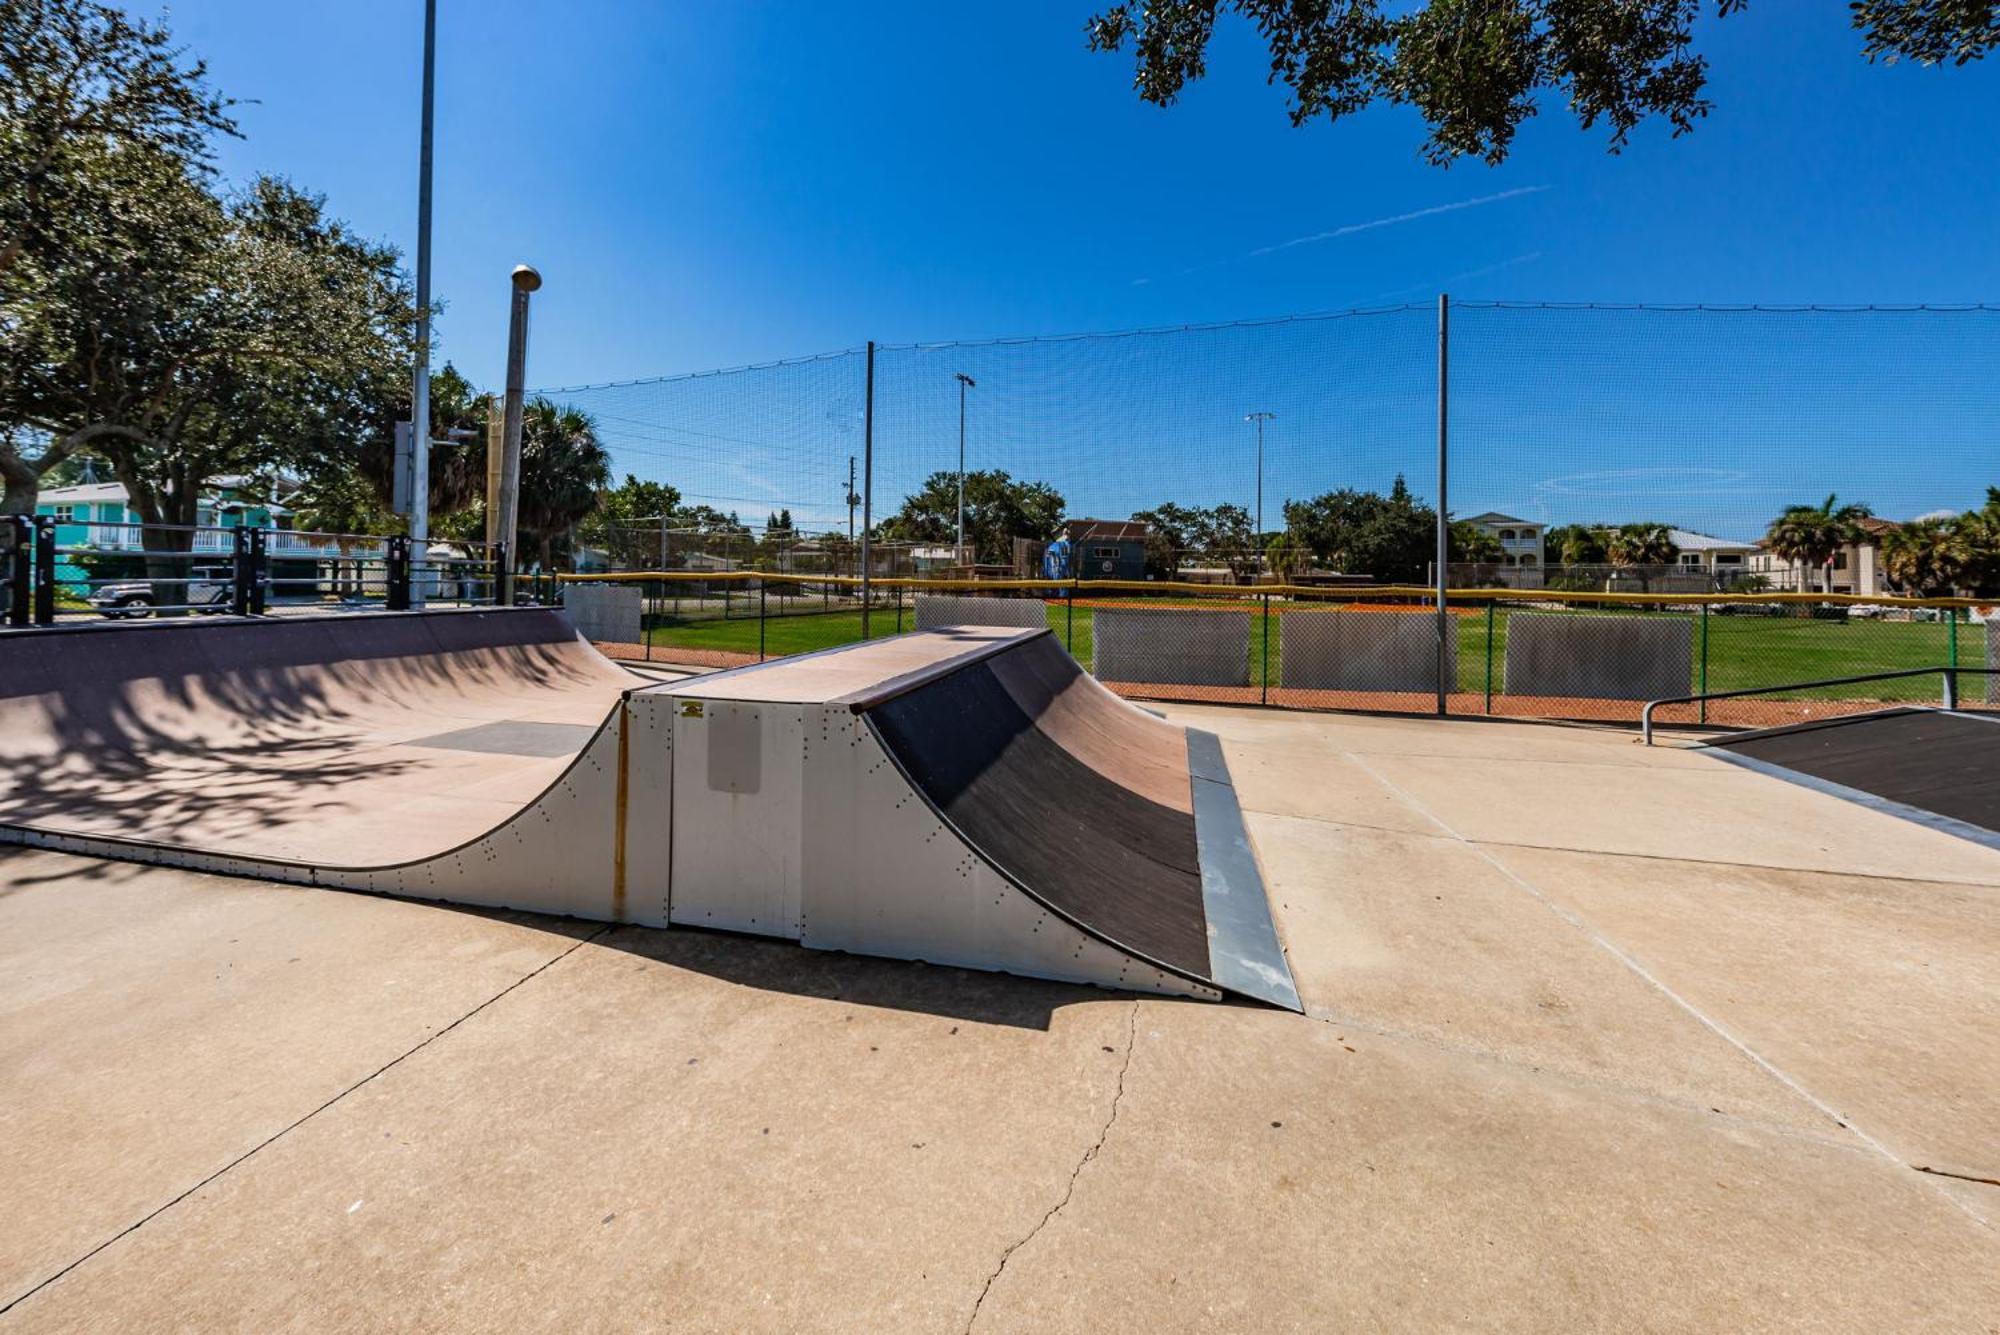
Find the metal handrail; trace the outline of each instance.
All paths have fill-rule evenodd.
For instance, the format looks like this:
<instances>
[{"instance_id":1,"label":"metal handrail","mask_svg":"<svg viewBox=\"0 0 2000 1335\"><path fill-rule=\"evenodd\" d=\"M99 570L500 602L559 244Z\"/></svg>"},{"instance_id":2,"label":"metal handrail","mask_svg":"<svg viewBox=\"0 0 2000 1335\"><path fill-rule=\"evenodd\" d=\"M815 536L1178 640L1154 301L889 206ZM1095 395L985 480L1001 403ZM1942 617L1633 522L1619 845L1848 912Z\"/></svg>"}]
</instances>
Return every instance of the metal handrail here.
<instances>
[{"instance_id":1,"label":"metal handrail","mask_svg":"<svg viewBox=\"0 0 2000 1335\"><path fill-rule=\"evenodd\" d=\"M1658 707L1769 694L1784 691L1803 690L1875 681L1902 679L1940 674L1944 681L1944 708L1957 708L1957 675L1966 673L1989 675L2000 672L2000 668L1943 665L1935 667L1898 670L1726 691L1697 693L1684 696L1655 699L1646 703L1641 713L1642 739L1647 746L1653 745L1653 713Z\"/></svg>"}]
</instances>

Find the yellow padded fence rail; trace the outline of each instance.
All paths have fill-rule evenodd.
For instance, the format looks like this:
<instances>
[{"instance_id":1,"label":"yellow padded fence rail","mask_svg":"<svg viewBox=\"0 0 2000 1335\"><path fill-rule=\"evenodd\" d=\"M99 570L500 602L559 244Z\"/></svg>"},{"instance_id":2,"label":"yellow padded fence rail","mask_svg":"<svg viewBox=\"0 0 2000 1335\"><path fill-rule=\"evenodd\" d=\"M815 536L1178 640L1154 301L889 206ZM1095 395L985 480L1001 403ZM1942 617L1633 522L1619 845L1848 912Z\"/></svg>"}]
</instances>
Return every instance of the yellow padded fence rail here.
<instances>
[{"instance_id":1,"label":"yellow padded fence rail","mask_svg":"<svg viewBox=\"0 0 2000 1335\"><path fill-rule=\"evenodd\" d=\"M1176 581L1024 579L939 579L915 577L880 577L865 581L871 589L969 593L1032 592L1086 595L1095 593L1158 594L1246 600L1268 597L1358 601L1432 601L1436 590L1414 585L1323 586L1282 584L1222 585ZM1628 593L1482 588L1446 589L1447 603L1542 602L1644 607L1660 606L1793 604L1951 610L1993 607L1993 599L1787 592L1741 593ZM863 587L861 577L752 571L644 571L555 575L560 583L651 583Z\"/></svg>"}]
</instances>

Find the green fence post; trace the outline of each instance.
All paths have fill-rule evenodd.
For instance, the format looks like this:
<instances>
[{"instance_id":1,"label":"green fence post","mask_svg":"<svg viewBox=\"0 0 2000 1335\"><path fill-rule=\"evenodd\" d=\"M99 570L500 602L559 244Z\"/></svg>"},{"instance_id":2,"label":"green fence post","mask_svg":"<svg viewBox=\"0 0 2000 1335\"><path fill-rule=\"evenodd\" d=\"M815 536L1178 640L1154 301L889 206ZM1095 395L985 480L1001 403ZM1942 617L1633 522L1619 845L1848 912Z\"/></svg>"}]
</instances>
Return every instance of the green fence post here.
<instances>
[{"instance_id":1,"label":"green fence post","mask_svg":"<svg viewBox=\"0 0 2000 1335\"><path fill-rule=\"evenodd\" d=\"M1493 695L1493 662L1497 599L1489 598L1487 602L1484 655L1484 712L1490 715L1492 711Z\"/></svg>"},{"instance_id":2,"label":"green fence post","mask_svg":"<svg viewBox=\"0 0 2000 1335\"><path fill-rule=\"evenodd\" d=\"M1948 663L1951 670L1946 679L1945 704L1947 708L1956 706L1957 685L1956 672L1959 663L1958 640L1958 608L1948 608L1947 612L1948 630Z\"/></svg>"},{"instance_id":3,"label":"green fence post","mask_svg":"<svg viewBox=\"0 0 2000 1335\"><path fill-rule=\"evenodd\" d=\"M1076 576L1073 568L1072 579L1066 593L1066 605L1065 648L1074 658L1074 603L1076 588Z\"/></svg>"},{"instance_id":4,"label":"green fence post","mask_svg":"<svg viewBox=\"0 0 2000 1335\"><path fill-rule=\"evenodd\" d=\"M1264 594L1262 600L1263 605L1262 614L1259 673L1260 695L1260 703L1268 705L1268 675L1271 607L1269 594Z\"/></svg>"},{"instance_id":5,"label":"green fence post","mask_svg":"<svg viewBox=\"0 0 2000 1335\"><path fill-rule=\"evenodd\" d=\"M1709 645L1709 614L1710 606L1706 601L1700 604L1699 639L1699 671L1697 693L1705 696L1708 689ZM1703 698L1699 703L1699 722L1705 726L1707 717L1707 701Z\"/></svg>"},{"instance_id":6,"label":"green fence post","mask_svg":"<svg viewBox=\"0 0 2000 1335\"><path fill-rule=\"evenodd\" d=\"M898 585L893 591L895 603L896 618L895 623L895 634L900 635L903 630L903 612L902 595L903 589Z\"/></svg>"},{"instance_id":7,"label":"green fence post","mask_svg":"<svg viewBox=\"0 0 2000 1335\"><path fill-rule=\"evenodd\" d=\"M766 599L766 582L760 579L759 584L758 616L759 642L759 662L766 661L766 626L767 622Z\"/></svg>"}]
</instances>

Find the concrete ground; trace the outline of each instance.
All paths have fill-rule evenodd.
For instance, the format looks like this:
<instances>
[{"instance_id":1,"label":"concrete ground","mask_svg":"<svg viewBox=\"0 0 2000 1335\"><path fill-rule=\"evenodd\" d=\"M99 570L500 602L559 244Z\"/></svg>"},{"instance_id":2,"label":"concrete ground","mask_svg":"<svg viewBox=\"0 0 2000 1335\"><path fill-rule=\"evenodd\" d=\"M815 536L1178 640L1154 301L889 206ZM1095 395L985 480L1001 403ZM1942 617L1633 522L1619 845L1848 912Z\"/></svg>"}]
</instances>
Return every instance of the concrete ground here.
<instances>
[{"instance_id":1,"label":"concrete ground","mask_svg":"<svg viewBox=\"0 0 2000 1335\"><path fill-rule=\"evenodd\" d=\"M0 860L0 1330L238 1329L1142 1331L1375 1329L2000 1331L2000 854L1683 750L1638 748L1624 731L1172 707L1171 715L1222 733L1310 1015L1165 1000L798 950L775 942L480 913L9 849Z\"/></svg>"}]
</instances>

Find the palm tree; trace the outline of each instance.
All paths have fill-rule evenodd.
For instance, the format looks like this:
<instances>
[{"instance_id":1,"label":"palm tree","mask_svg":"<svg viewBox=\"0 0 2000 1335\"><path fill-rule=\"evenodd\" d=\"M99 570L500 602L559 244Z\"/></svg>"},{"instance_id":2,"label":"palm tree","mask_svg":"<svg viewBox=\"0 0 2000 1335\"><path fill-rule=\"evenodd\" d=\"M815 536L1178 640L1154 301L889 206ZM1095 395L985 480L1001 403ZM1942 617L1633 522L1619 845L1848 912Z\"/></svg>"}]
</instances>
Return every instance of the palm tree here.
<instances>
[{"instance_id":1,"label":"palm tree","mask_svg":"<svg viewBox=\"0 0 2000 1335\"><path fill-rule=\"evenodd\" d=\"M1668 565L1673 559L1675 550L1665 526L1651 523L1625 524L1610 532L1606 544L1606 554L1611 563L1622 566Z\"/></svg>"},{"instance_id":2,"label":"palm tree","mask_svg":"<svg viewBox=\"0 0 2000 1335\"><path fill-rule=\"evenodd\" d=\"M552 568L559 541L566 544L571 528L592 512L611 479L610 457L598 439L595 420L582 410L538 398L524 406L520 490L517 523L520 547L537 551L544 572Z\"/></svg>"},{"instance_id":3,"label":"palm tree","mask_svg":"<svg viewBox=\"0 0 2000 1335\"><path fill-rule=\"evenodd\" d=\"M1868 507L1859 503L1840 504L1836 495L1830 493L1820 505L1796 504L1788 507L1767 529L1765 544L1774 555L1791 562L1821 567L1823 577L1823 591L1831 593L1831 560L1845 546L1864 537L1860 521L1872 515Z\"/></svg>"},{"instance_id":4,"label":"palm tree","mask_svg":"<svg viewBox=\"0 0 2000 1335\"><path fill-rule=\"evenodd\" d=\"M1886 534L1881 541L1884 571L1905 591L1922 596L1947 595L1963 581L1971 556L1959 521L1953 518L1931 517L1909 522Z\"/></svg>"}]
</instances>

